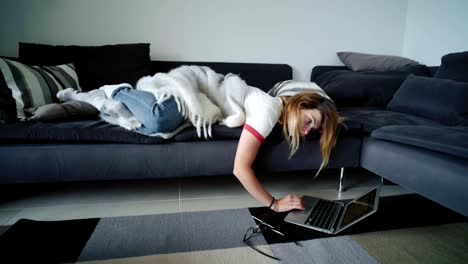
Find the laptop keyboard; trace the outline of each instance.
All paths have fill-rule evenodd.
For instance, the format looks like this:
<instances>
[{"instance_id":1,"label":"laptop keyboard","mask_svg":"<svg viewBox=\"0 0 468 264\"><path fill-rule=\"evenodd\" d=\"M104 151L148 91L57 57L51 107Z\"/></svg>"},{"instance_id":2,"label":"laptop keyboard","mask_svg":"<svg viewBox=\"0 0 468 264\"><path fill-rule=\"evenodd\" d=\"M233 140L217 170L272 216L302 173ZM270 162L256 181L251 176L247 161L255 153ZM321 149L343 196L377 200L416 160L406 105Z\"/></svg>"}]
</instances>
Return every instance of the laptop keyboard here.
<instances>
[{"instance_id":1,"label":"laptop keyboard","mask_svg":"<svg viewBox=\"0 0 468 264\"><path fill-rule=\"evenodd\" d=\"M320 199L317 203L315 207L314 207L305 223L306 224L317 227L325 229L330 229L334 221L336 215L339 211L340 207L340 204L333 201L324 200Z\"/></svg>"}]
</instances>

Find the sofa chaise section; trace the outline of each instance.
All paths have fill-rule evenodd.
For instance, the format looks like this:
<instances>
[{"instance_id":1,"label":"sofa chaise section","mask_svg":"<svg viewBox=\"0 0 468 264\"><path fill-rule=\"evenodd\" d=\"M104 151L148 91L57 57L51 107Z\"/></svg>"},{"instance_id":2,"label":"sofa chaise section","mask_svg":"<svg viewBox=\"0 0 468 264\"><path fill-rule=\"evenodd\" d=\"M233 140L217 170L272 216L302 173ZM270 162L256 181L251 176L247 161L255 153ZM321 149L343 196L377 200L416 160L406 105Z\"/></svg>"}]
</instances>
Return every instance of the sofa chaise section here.
<instances>
[{"instance_id":1,"label":"sofa chaise section","mask_svg":"<svg viewBox=\"0 0 468 264\"><path fill-rule=\"evenodd\" d=\"M446 73L442 76L439 69L444 67L444 59L442 59L442 65L438 67L428 67L427 71L419 69L399 72L354 72L342 66L317 66L312 70L311 80L318 82L337 103L341 115L362 125L362 150L360 154L360 166L380 176L467 216L468 216L468 126L466 101L468 94L466 74L458 74L467 70L456 71L456 75ZM468 58L465 51L462 55Z\"/></svg>"},{"instance_id":2,"label":"sofa chaise section","mask_svg":"<svg viewBox=\"0 0 468 264\"><path fill-rule=\"evenodd\" d=\"M466 192L468 188L468 127L464 126L455 127L437 126L389 126L375 130L370 137L364 139L361 161L363 167L396 183L429 198L462 214L468 215L468 196Z\"/></svg>"}]
</instances>

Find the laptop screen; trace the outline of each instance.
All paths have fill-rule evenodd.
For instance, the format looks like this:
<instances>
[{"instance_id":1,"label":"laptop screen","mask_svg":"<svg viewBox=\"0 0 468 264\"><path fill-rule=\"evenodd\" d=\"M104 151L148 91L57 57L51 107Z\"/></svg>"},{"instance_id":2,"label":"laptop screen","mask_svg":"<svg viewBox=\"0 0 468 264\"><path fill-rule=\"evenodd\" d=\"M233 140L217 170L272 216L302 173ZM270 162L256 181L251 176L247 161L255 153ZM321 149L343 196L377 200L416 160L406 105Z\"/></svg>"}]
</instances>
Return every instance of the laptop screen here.
<instances>
[{"instance_id":1,"label":"laptop screen","mask_svg":"<svg viewBox=\"0 0 468 264\"><path fill-rule=\"evenodd\" d=\"M375 189L354 201L350 202L347 206L347 209L344 216L341 225L342 229L343 228L357 220L362 217L368 214L374 210L374 206L377 193L377 189Z\"/></svg>"}]
</instances>

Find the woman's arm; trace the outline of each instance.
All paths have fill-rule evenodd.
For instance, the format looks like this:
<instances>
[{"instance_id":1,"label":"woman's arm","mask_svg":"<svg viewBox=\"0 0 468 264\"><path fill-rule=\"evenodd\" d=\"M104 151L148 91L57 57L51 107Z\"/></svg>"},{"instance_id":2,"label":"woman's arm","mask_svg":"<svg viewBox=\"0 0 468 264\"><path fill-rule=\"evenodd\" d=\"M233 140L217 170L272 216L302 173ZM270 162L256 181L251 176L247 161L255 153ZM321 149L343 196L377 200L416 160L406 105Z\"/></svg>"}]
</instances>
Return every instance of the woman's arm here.
<instances>
[{"instance_id":1,"label":"woman's arm","mask_svg":"<svg viewBox=\"0 0 468 264\"><path fill-rule=\"evenodd\" d=\"M261 144L258 139L247 130L244 129L239 140L234 163L234 174L249 193L262 204L266 206L270 205L273 198L271 194L264 189L263 185L258 180L252 168L253 162L254 162ZM293 209L304 209L302 199L298 196L292 195L288 195L278 200L276 200L272 207L273 210L278 212L287 211Z\"/></svg>"}]
</instances>

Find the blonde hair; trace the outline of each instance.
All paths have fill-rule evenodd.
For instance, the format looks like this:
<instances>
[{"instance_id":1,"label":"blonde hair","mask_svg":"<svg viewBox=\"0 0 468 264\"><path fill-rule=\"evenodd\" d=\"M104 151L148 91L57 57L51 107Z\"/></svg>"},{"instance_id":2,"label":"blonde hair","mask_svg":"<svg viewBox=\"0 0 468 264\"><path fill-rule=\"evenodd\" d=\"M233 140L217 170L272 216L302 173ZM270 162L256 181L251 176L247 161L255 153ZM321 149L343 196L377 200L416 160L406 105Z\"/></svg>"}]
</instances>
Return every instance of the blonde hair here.
<instances>
[{"instance_id":1,"label":"blonde hair","mask_svg":"<svg viewBox=\"0 0 468 264\"><path fill-rule=\"evenodd\" d=\"M282 126L284 136L290 147L289 159L295 154L299 147L299 143L301 138L300 132L301 126L301 109L316 109L321 113L322 117L320 144L320 149L322 157L322 161L319 169L315 177L328 163L332 148L336 145L338 126L344 121L344 117L340 117L333 102L319 94L314 92L302 92L290 97L281 97L283 104L283 110L279 122Z\"/></svg>"}]
</instances>

